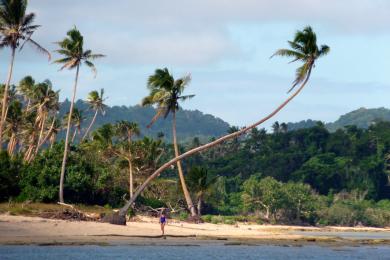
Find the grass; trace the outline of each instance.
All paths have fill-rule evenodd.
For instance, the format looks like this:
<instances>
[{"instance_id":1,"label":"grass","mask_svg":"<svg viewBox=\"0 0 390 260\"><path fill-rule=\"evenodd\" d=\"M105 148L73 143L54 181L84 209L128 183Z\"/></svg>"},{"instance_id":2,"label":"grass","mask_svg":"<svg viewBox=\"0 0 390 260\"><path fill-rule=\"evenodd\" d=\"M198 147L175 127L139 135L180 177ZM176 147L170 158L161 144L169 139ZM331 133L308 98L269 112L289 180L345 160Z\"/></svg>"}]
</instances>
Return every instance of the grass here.
<instances>
[{"instance_id":1,"label":"grass","mask_svg":"<svg viewBox=\"0 0 390 260\"><path fill-rule=\"evenodd\" d=\"M204 215L200 218L205 222L216 224L224 224L233 225L237 223L238 222L243 222L250 223L263 224L262 220L258 217L254 216L239 216L241 215L236 216L232 216L214 215Z\"/></svg>"},{"instance_id":2,"label":"grass","mask_svg":"<svg viewBox=\"0 0 390 260\"><path fill-rule=\"evenodd\" d=\"M0 203L0 214L10 213L10 215L33 216L39 216L44 213L52 213L61 212L69 207L56 204L36 203L14 203ZM100 214L103 213L111 213L113 210L98 206L74 205L73 206L77 209L83 212Z\"/></svg>"}]
</instances>

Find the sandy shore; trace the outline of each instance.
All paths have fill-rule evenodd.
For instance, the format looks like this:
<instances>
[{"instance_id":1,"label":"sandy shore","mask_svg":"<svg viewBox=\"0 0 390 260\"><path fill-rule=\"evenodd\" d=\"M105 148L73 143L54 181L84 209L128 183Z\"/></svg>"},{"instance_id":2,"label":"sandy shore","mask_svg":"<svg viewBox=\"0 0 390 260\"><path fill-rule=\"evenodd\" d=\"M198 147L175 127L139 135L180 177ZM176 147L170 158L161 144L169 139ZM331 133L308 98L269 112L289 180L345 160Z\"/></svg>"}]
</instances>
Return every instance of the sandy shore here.
<instances>
[{"instance_id":1,"label":"sandy shore","mask_svg":"<svg viewBox=\"0 0 390 260\"><path fill-rule=\"evenodd\" d=\"M69 221L20 216L0 215L0 244L12 244L65 245L82 245L86 244L107 245L154 245L158 244L177 245L199 245L213 243L222 243L227 245L242 244L300 244L309 243L338 245L343 244L390 244L390 228L359 228L327 227L323 228L291 226L263 225L250 225L242 223L235 225L211 224L207 223L197 224L170 221L166 227L166 235L165 239L161 237L160 228L156 218L141 217L135 222L128 222L126 226L118 226L105 223Z\"/></svg>"}]
</instances>

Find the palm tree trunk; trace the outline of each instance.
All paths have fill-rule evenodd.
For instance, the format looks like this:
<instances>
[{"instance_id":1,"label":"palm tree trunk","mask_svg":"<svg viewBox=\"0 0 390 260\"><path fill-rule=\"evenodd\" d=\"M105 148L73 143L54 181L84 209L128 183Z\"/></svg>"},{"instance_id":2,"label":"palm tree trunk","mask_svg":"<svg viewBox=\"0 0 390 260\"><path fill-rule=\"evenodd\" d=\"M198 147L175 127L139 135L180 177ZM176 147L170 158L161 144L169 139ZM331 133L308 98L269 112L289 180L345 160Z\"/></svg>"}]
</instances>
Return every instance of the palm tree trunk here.
<instances>
[{"instance_id":1,"label":"palm tree trunk","mask_svg":"<svg viewBox=\"0 0 390 260\"><path fill-rule=\"evenodd\" d=\"M72 144L74 142L77 132L77 127L75 127L72 137L71 142Z\"/></svg>"},{"instance_id":2,"label":"palm tree trunk","mask_svg":"<svg viewBox=\"0 0 390 260\"><path fill-rule=\"evenodd\" d=\"M40 130L39 137L37 143L35 154L37 153L40 146L40 145L43 135L44 128L46 119L46 115L43 115L40 123Z\"/></svg>"},{"instance_id":3,"label":"palm tree trunk","mask_svg":"<svg viewBox=\"0 0 390 260\"><path fill-rule=\"evenodd\" d=\"M14 62L15 58L15 48L12 48L11 56L11 60L9 69L8 76L5 86L4 90L2 106L0 122L0 152L2 149L2 144L3 130L4 126L7 116L8 108L7 110L8 104L7 105L8 97L8 91L10 83L12 78Z\"/></svg>"},{"instance_id":4,"label":"palm tree trunk","mask_svg":"<svg viewBox=\"0 0 390 260\"><path fill-rule=\"evenodd\" d=\"M201 193L198 198L198 202L197 209L198 215L200 218L201 214L202 207L203 197L202 199L203 195Z\"/></svg>"},{"instance_id":5,"label":"palm tree trunk","mask_svg":"<svg viewBox=\"0 0 390 260\"><path fill-rule=\"evenodd\" d=\"M45 136L41 142L38 142L38 144L36 148L35 154L37 154L40 148L47 140L50 136L53 130L56 119L57 118L54 118L50 127L50 128Z\"/></svg>"},{"instance_id":6,"label":"palm tree trunk","mask_svg":"<svg viewBox=\"0 0 390 260\"><path fill-rule=\"evenodd\" d=\"M178 172L183 192L187 205L188 208L191 214L191 216L196 216L197 214L190 194L187 187L184 176L181 163L178 159L177 164ZM179 157L179 152L178 148L176 130L176 114L174 110L173 114L172 123L173 143L175 155L175 157Z\"/></svg>"},{"instance_id":7,"label":"palm tree trunk","mask_svg":"<svg viewBox=\"0 0 390 260\"><path fill-rule=\"evenodd\" d=\"M90 130L96 119L98 113L98 109L96 109L94 116L90 124L81 140L81 142L84 141L84 140L87 136Z\"/></svg>"},{"instance_id":8,"label":"palm tree trunk","mask_svg":"<svg viewBox=\"0 0 390 260\"><path fill-rule=\"evenodd\" d=\"M309 79L311 74L311 67L305 80L299 88L288 98L273 111L268 115L257 122L251 125L233 133L226 135L215 140L211 142L190 150L172 159L164 164L145 180L143 184L138 187L133 196L120 210L119 214L122 218L126 216L126 213L131 206L135 201L139 195L149 184L153 180L157 177L166 169L175 163L181 160L194 154L210 148L215 146L225 141L239 136L245 133L263 123L271 118L277 114L281 110L303 90Z\"/></svg>"},{"instance_id":9,"label":"palm tree trunk","mask_svg":"<svg viewBox=\"0 0 390 260\"><path fill-rule=\"evenodd\" d=\"M77 65L76 72L75 80L73 90L73 94L71 102L68 120L67 125L67 129L65 141L64 154L61 169L60 183L59 192L59 199L61 203L64 203L63 189L64 183L65 171L67 158L68 152L68 148L69 138L71 126L71 120L73 111L74 103L76 95L77 87L79 72L79 65Z\"/></svg>"},{"instance_id":10,"label":"palm tree trunk","mask_svg":"<svg viewBox=\"0 0 390 260\"><path fill-rule=\"evenodd\" d=\"M130 199L132 198L133 194L133 171L132 162L131 158L128 159L129 173L129 195Z\"/></svg>"},{"instance_id":11,"label":"palm tree trunk","mask_svg":"<svg viewBox=\"0 0 390 260\"><path fill-rule=\"evenodd\" d=\"M7 149L8 151L8 153L11 157L13 154L14 149L16 142L16 137L15 133L12 133L12 134L9 141Z\"/></svg>"}]
</instances>

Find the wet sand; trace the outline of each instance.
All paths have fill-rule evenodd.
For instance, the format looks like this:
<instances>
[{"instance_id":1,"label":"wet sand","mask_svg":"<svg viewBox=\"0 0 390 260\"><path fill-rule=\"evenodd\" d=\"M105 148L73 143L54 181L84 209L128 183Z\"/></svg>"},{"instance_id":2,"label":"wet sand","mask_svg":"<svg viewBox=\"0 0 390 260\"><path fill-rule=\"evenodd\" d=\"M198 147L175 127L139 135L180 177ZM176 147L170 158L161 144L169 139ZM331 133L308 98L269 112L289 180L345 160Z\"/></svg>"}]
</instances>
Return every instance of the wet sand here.
<instances>
[{"instance_id":1,"label":"wet sand","mask_svg":"<svg viewBox=\"0 0 390 260\"><path fill-rule=\"evenodd\" d=\"M260 225L240 223L236 225L214 224L207 223L197 224L175 221L169 221L166 227L166 236L162 238L158 220L146 217L138 217L136 221L128 222L126 227L96 222L69 221L20 216L0 215L0 244L5 245L113 245L161 245L190 246L207 245L211 243L229 245L254 245L258 244L297 245L311 244L336 246L341 245L379 244L390 245L390 228L344 227L325 227L321 228L315 227L288 226L276 225Z\"/></svg>"}]
</instances>

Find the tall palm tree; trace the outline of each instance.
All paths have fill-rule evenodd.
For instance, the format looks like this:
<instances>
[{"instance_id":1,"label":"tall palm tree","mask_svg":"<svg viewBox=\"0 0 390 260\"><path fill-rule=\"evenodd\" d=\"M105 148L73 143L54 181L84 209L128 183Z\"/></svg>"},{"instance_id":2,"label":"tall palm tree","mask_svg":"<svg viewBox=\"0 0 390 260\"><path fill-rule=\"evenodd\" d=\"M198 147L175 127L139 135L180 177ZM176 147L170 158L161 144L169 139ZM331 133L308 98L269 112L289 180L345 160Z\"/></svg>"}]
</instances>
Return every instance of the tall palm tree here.
<instances>
[{"instance_id":1,"label":"tall palm tree","mask_svg":"<svg viewBox=\"0 0 390 260\"><path fill-rule=\"evenodd\" d=\"M0 0L0 31L1 35L0 44L0 48L9 47L11 50L11 59L7 79L5 85L5 93L3 98L0 122L0 151L2 148L2 137L4 125L7 115L7 101L8 89L12 78L16 49L22 49L26 42L36 48L40 52L46 54L50 60L51 57L49 52L31 38L33 34L40 26L34 24L35 17L35 13L26 13L27 5L27 0Z\"/></svg>"},{"instance_id":2,"label":"tall palm tree","mask_svg":"<svg viewBox=\"0 0 390 260\"><path fill-rule=\"evenodd\" d=\"M150 127L158 118L162 117L166 118L170 114L172 114L172 128L173 142L175 157L179 157L179 151L177 142L176 127L176 113L179 109L179 102L192 98L195 95L182 95L187 85L191 79L190 75L175 80L166 67L163 69L157 69L154 74L149 77L147 85L150 91L149 96L145 97L142 102L143 106L155 105L157 108L157 112L148 127ZM192 216L197 216L196 211L186 184L182 168L181 162L177 160L177 167L185 199Z\"/></svg>"},{"instance_id":3,"label":"tall palm tree","mask_svg":"<svg viewBox=\"0 0 390 260\"><path fill-rule=\"evenodd\" d=\"M122 120L118 122L117 122L115 126L116 134L125 144L120 147L121 152L119 153L124 157L125 157L128 163L129 171L129 193L130 199L133 195L133 162L132 141L133 136L139 136L140 134L140 129L137 123Z\"/></svg>"},{"instance_id":4,"label":"tall palm tree","mask_svg":"<svg viewBox=\"0 0 390 260\"><path fill-rule=\"evenodd\" d=\"M225 141L241 135L247 132L268 120L277 114L281 110L302 91L305 86L310 79L311 73L317 59L329 53L330 49L327 45L323 45L320 47L317 46L316 35L310 26L301 31L297 31L293 41L289 42L292 49L282 49L277 51L273 56L277 55L286 56L293 58L292 62L300 61L304 64L298 68L296 77L293 83L293 87L289 90L291 91L298 85L300 84L299 88L293 93L281 104L272 112L257 122L251 125L241 129L234 133L228 134L208 143L188 151L172 159L164 164L151 175L145 181L135 192L133 196L120 211L119 215L121 219L117 222L120 223L125 217L126 213L141 192L148 186L150 182L161 174L167 168L181 160L194 154L213 147ZM296 56L291 54L296 53Z\"/></svg>"},{"instance_id":5,"label":"tall palm tree","mask_svg":"<svg viewBox=\"0 0 390 260\"><path fill-rule=\"evenodd\" d=\"M98 54L93 54L91 50L84 50L84 40L79 30L76 27L67 32L67 36L61 41L57 43L59 47L59 49L55 51L64 57L54 62L63 66L59 70L67 69L71 70L76 69L75 79L74 83L73 92L69 113L66 136L65 141L64 153L61 170L59 197L60 202L64 203L63 190L63 185L68 151L69 137L71 125L71 121L74 105L77 90L77 86L79 75L79 70L81 65L84 64L90 68L91 68L96 77L96 69L92 61L93 60L99 58L104 57L104 55Z\"/></svg>"},{"instance_id":6,"label":"tall palm tree","mask_svg":"<svg viewBox=\"0 0 390 260\"><path fill-rule=\"evenodd\" d=\"M87 99L88 104L89 102L90 109L94 110L95 112L90 124L87 129L81 141L82 141L87 137L89 132L93 125L95 121L99 111L104 115L105 111L106 110L104 110L106 106L104 103L105 99L103 98L104 94L104 89L101 89L100 91L100 95L98 91L91 91L88 96Z\"/></svg>"}]
</instances>

